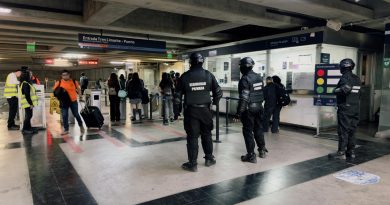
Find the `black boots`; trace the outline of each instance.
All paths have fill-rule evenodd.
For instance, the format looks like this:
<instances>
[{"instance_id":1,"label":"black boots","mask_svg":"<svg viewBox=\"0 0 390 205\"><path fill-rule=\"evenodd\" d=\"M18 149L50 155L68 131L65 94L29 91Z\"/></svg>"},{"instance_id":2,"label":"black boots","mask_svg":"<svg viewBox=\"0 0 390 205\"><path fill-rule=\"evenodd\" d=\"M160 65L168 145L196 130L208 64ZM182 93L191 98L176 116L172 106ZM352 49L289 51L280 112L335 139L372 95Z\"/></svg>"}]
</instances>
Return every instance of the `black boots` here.
<instances>
[{"instance_id":1,"label":"black boots","mask_svg":"<svg viewBox=\"0 0 390 205\"><path fill-rule=\"evenodd\" d=\"M245 162L256 163L257 163L256 154L254 153L250 153L252 154L247 154L243 156L241 156L241 161Z\"/></svg>"},{"instance_id":2,"label":"black boots","mask_svg":"<svg viewBox=\"0 0 390 205\"><path fill-rule=\"evenodd\" d=\"M188 160L190 161L183 164L182 163L182 168L187 171L196 172L197 170L197 163L198 149L198 145L196 144L190 143L190 144L188 144L187 143L187 148ZM191 144L192 144L192 146L190 145Z\"/></svg>"},{"instance_id":3,"label":"black boots","mask_svg":"<svg viewBox=\"0 0 390 205\"><path fill-rule=\"evenodd\" d=\"M205 158L205 166L208 167L215 165L216 163L215 157L213 155L207 156L207 155L203 158Z\"/></svg>"},{"instance_id":4,"label":"black boots","mask_svg":"<svg viewBox=\"0 0 390 205\"><path fill-rule=\"evenodd\" d=\"M346 157L350 159L354 159L356 156L354 150L347 150L345 154L346 154Z\"/></svg>"},{"instance_id":5,"label":"black boots","mask_svg":"<svg viewBox=\"0 0 390 205\"><path fill-rule=\"evenodd\" d=\"M259 153L259 157L262 158L266 158L266 156L268 152L268 150L264 147L262 148L260 148L258 149Z\"/></svg>"},{"instance_id":6,"label":"black boots","mask_svg":"<svg viewBox=\"0 0 390 205\"><path fill-rule=\"evenodd\" d=\"M345 152L343 151L338 151L335 153L328 154L328 158L333 159L346 159Z\"/></svg>"},{"instance_id":7,"label":"black boots","mask_svg":"<svg viewBox=\"0 0 390 205\"><path fill-rule=\"evenodd\" d=\"M197 163L189 162L185 162L187 163L182 164L182 168L187 171L196 172L197 172Z\"/></svg>"},{"instance_id":8,"label":"black boots","mask_svg":"<svg viewBox=\"0 0 390 205\"><path fill-rule=\"evenodd\" d=\"M142 121L142 110L140 109L138 109L138 112L140 121Z\"/></svg>"},{"instance_id":9,"label":"black boots","mask_svg":"<svg viewBox=\"0 0 390 205\"><path fill-rule=\"evenodd\" d=\"M137 109L133 109L132 111L133 113L133 117L132 115L131 121L136 121L136 117Z\"/></svg>"}]
</instances>

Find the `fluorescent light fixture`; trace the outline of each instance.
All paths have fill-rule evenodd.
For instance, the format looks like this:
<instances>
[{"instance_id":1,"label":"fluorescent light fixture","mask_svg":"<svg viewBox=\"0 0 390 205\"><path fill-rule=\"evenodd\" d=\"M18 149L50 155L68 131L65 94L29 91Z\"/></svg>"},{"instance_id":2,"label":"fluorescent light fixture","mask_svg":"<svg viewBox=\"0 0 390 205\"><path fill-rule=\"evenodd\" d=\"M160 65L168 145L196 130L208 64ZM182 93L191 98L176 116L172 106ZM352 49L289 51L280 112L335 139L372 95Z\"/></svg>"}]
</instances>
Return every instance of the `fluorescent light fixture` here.
<instances>
[{"instance_id":1,"label":"fluorescent light fixture","mask_svg":"<svg viewBox=\"0 0 390 205\"><path fill-rule=\"evenodd\" d=\"M124 61L128 62L141 62L141 60L137 59L128 59Z\"/></svg>"},{"instance_id":2,"label":"fluorescent light fixture","mask_svg":"<svg viewBox=\"0 0 390 205\"><path fill-rule=\"evenodd\" d=\"M57 59L53 59L53 64L48 64L45 66L58 67L72 67L73 65L68 59L56 58Z\"/></svg>"},{"instance_id":3,"label":"fluorescent light fixture","mask_svg":"<svg viewBox=\"0 0 390 205\"><path fill-rule=\"evenodd\" d=\"M122 65L126 63L122 61L121 61L111 61L110 63L114 65Z\"/></svg>"},{"instance_id":4,"label":"fluorescent light fixture","mask_svg":"<svg viewBox=\"0 0 390 205\"><path fill-rule=\"evenodd\" d=\"M12 12L12 9L0 7L0 13L3 13L8 14Z\"/></svg>"},{"instance_id":5,"label":"fluorescent light fixture","mask_svg":"<svg viewBox=\"0 0 390 205\"><path fill-rule=\"evenodd\" d=\"M162 59L154 58L152 59L148 59L154 61L171 62L176 62L179 60L173 59Z\"/></svg>"},{"instance_id":6,"label":"fluorescent light fixture","mask_svg":"<svg viewBox=\"0 0 390 205\"><path fill-rule=\"evenodd\" d=\"M63 55L64 58L73 59L78 59L87 57L89 55L84 54L74 53L68 53Z\"/></svg>"}]
</instances>

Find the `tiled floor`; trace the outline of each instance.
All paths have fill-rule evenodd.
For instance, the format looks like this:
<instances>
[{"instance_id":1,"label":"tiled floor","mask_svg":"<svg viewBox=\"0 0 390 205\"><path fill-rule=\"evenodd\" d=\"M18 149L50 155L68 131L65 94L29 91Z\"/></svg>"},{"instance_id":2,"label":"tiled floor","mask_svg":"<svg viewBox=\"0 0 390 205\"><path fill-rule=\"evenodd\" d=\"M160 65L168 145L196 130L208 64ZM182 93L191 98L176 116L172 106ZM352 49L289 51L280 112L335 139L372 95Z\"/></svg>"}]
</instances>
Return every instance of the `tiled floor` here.
<instances>
[{"instance_id":1,"label":"tiled floor","mask_svg":"<svg viewBox=\"0 0 390 205\"><path fill-rule=\"evenodd\" d=\"M80 133L78 126L72 126L71 133L66 136L60 136L61 129L57 115L48 115L48 129L32 137L27 136L23 137L18 131L7 132L4 125L0 129L4 131L0 138L0 204L139 204L234 204L238 203L249 204L386 204L386 194L390 192L390 183L389 162L390 146L388 142L360 140L356 161L329 160L326 155L337 148L337 141L315 138L309 133L296 132L292 129L282 129L279 134L266 134L266 141L269 154L266 159L259 159L257 164L242 163L239 158L245 151L240 124L235 123L227 130L221 125L221 143L214 144L214 148L217 164L208 168L203 165L203 152L199 151L199 172L192 173L181 170L180 165L187 160L185 134L181 121L164 127L157 114L154 121L145 121L141 124L124 123L120 126L105 126L100 130L89 130L85 133ZM351 167L382 176L379 184L364 186L353 185L336 179L331 174ZM5 125L4 115L0 116L0 124Z\"/></svg>"}]
</instances>

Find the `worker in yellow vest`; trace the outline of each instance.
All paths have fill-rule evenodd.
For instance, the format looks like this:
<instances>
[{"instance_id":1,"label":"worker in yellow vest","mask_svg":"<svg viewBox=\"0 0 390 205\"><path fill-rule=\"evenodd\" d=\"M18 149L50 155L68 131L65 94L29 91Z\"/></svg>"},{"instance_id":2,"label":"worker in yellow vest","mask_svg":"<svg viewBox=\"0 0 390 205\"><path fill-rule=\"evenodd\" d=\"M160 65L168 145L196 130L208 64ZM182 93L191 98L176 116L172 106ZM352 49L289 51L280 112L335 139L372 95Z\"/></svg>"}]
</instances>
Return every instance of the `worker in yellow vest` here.
<instances>
[{"instance_id":1,"label":"worker in yellow vest","mask_svg":"<svg viewBox=\"0 0 390 205\"><path fill-rule=\"evenodd\" d=\"M27 70L22 70L22 72L20 80L21 84L20 85L20 91L19 89L20 95L21 107L24 109L25 115L22 132L24 134L33 134L37 132L37 131L33 129L31 125L31 121L33 114L33 108L38 105L38 98L36 94L36 91L34 87L31 82L31 76L29 71Z\"/></svg>"},{"instance_id":2,"label":"worker in yellow vest","mask_svg":"<svg viewBox=\"0 0 390 205\"><path fill-rule=\"evenodd\" d=\"M19 69L14 72L9 73L6 79L6 81L4 91L4 96L5 98L6 96L9 107L8 126L8 130L18 130L21 128L15 124L15 119L18 109L18 91L19 79L21 75L21 70Z\"/></svg>"}]
</instances>

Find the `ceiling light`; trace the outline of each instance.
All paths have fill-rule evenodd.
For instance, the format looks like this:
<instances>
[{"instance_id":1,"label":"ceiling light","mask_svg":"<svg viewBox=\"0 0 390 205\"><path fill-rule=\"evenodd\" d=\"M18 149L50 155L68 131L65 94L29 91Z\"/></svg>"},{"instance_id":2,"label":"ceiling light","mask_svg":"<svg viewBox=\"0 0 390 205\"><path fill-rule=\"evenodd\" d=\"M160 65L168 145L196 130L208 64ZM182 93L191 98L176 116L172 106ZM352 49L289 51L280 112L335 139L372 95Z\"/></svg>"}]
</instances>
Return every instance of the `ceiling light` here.
<instances>
[{"instance_id":1,"label":"ceiling light","mask_svg":"<svg viewBox=\"0 0 390 205\"><path fill-rule=\"evenodd\" d=\"M114 65L122 65L126 63L122 61L121 61L111 61L110 63Z\"/></svg>"},{"instance_id":2,"label":"ceiling light","mask_svg":"<svg viewBox=\"0 0 390 205\"><path fill-rule=\"evenodd\" d=\"M84 54L72 53L68 53L63 55L64 58L73 59L78 59L87 57L89 55Z\"/></svg>"},{"instance_id":3,"label":"ceiling light","mask_svg":"<svg viewBox=\"0 0 390 205\"><path fill-rule=\"evenodd\" d=\"M7 14L11 13L12 10L7 8L0 7L0 13L5 13Z\"/></svg>"},{"instance_id":4,"label":"ceiling light","mask_svg":"<svg viewBox=\"0 0 390 205\"><path fill-rule=\"evenodd\" d=\"M153 59L148 59L154 61L171 62L176 62L179 60L173 59L165 59L151 58Z\"/></svg>"},{"instance_id":5,"label":"ceiling light","mask_svg":"<svg viewBox=\"0 0 390 205\"><path fill-rule=\"evenodd\" d=\"M141 62L141 60L135 59L127 59L126 62Z\"/></svg>"}]
</instances>

